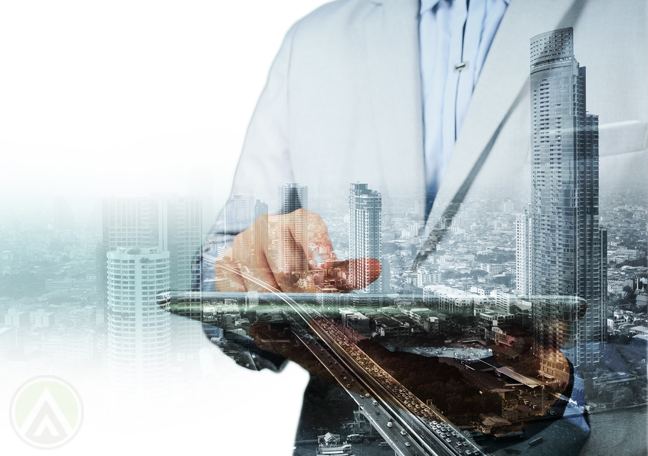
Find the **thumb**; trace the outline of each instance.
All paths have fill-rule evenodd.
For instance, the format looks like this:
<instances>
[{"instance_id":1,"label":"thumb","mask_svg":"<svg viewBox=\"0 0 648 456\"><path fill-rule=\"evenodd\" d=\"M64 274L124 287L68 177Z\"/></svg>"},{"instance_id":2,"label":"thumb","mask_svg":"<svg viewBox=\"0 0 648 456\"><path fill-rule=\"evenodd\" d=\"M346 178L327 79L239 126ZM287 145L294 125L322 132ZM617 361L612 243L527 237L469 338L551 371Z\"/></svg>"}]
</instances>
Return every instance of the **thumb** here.
<instances>
[{"instance_id":1,"label":"thumb","mask_svg":"<svg viewBox=\"0 0 648 456\"><path fill-rule=\"evenodd\" d=\"M361 258L342 261L336 261L322 264L321 268L326 270L325 280L331 281L331 283L335 282L335 286L339 292L347 292L364 288L372 283L379 278L382 268L379 260L371 258ZM337 280L345 277L347 280Z\"/></svg>"}]
</instances>

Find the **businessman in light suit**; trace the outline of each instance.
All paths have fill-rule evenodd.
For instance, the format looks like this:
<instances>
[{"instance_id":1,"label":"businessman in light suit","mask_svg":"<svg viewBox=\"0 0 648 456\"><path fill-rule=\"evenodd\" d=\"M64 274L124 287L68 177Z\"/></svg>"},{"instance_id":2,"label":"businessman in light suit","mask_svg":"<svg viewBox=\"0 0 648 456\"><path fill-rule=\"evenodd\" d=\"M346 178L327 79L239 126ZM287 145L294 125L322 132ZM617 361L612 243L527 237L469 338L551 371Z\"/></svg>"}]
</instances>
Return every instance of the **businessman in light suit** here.
<instances>
[{"instance_id":1,"label":"businessman in light suit","mask_svg":"<svg viewBox=\"0 0 648 456\"><path fill-rule=\"evenodd\" d=\"M366 182L386 199L407 195L413 201L426 201L419 222L433 230L442 217L458 215L476 205L483 189L502 188L494 198L503 200L527 192L531 185L531 101L529 91L529 40L540 33L573 26L575 55L588 69L587 107L600 116L600 185L602 193L621 187L643 189L648 155L646 140L648 116L646 6L645 1L561 0L342 0L326 4L291 27L270 71L267 83L251 120L233 184L232 194L259 195L275 194L278 186L292 181L308 186L309 193L343 211L348 207L346 190L351 182ZM296 291L273 276L274 264L269 254L238 260L283 291ZM235 240L246 242L247 225L218 224L209 237L212 243L229 245ZM581 449L590 428L584 422L556 425L575 439L573 444L555 448L571 455ZM286 360L274 355L256 353L249 366L280 371ZM215 264L215 276L232 278L232 291L258 290L254 283L233 278ZM214 265L204 258L200 289L214 290ZM316 203L309 206L314 222L325 235L327 219L315 215L320 209ZM304 397L321 395L323 387L313 380ZM429 251L420 257L422 265L433 256ZM308 246L295 242L308 256ZM310 410L306 399L303 414Z\"/></svg>"}]
</instances>

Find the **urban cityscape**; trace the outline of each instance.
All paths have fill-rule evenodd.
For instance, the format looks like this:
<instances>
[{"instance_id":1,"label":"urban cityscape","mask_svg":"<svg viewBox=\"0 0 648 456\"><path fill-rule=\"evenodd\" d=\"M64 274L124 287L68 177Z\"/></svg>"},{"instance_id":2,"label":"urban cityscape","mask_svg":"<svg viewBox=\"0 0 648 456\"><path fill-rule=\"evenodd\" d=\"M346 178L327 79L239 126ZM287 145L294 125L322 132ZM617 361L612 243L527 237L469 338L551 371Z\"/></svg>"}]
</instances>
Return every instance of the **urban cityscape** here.
<instances>
[{"instance_id":1,"label":"urban cityscape","mask_svg":"<svg viewBox=\"0 0 648 456\"><path fill-rule=\"evenodd\" d=\"M384 197L367 182L349 183L347 208L329 207L304 185L288 182L277 187L277 195L232 195L214 227L216 209L210 196L203 193L105 198L83 211L73 211L63 197L47 207L27 208L6 214L0 222L0 369L9 375L27 358L33 363L97 364L110 380L115 405L136 403L146 389L148 398L164 398L170 373L192 372L199 364L193 353L212 342L244 368L280 370L286 357L334 387L321 400L319 414L300 423L294 455L332 454L369 455L390 447L396 454L483 454L497 451L518 440L541 446L534 424L628 408L645 408L648 386L646 366L648 339L648 206L644 192L628 190L599 191L598 115L586 111L586 70L576 61L572 29L559 29L536 36L530 42L531 184L528 195L509 192L505 183L482 192L458 211L444 240L416 271L411 266L433 228L421 222L426 201ZM261 250L264 245L278 253L279 273L293 275L297 291L312 279L317 292L279 294L271 290L224 294L227 279L214 276L214 267L231 268L250 281L255 274L233 260ZM320 248L305 255L290 247L296 238L308 239L312 228L304 211L319 207L334 249ZM268 214L291 215L254 232L252 244L231 244L232 238ZM349 270L318 267L333 258L376 259L380 262L356 261ZM348 294L337 291L360 288Z\"/></svg>"}]
</instances>

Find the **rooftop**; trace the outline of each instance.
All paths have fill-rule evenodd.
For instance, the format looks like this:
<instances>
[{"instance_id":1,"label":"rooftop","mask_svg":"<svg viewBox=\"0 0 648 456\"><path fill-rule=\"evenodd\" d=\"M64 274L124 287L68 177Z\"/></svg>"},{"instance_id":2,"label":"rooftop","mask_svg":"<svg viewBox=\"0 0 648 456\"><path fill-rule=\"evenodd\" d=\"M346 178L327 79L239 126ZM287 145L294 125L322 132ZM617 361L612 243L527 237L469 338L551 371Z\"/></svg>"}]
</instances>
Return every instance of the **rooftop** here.
<instances>
[{"instance_id":1,"label":"rooftop","mask_svg":"<svg viewBox=\"0 0 648 456\"><path fill-rule=\"evenodd\" d=\"M536 387L541 386L541 383L531 378L518 373L506 367L500 367L496 369L502 374L506 375L506 376L515 380L531 388L535 388Z\"/></svg>"}]
</instances>

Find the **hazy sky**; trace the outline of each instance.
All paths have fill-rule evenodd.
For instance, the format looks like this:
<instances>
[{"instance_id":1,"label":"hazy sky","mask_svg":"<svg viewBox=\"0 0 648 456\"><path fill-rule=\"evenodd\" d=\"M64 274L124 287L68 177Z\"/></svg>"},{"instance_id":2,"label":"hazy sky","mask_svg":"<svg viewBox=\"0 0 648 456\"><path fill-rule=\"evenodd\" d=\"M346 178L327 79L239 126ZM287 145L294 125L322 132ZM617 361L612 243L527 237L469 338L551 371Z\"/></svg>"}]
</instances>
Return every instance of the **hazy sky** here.
<instances>
[{"instance_id":1,"label":"hazy sky","mask_svg":"<svg viewBox=\"0 0 648 456\"><path fill-rule=\"evenodd\" d=\"M10 205L26 213L61 195L73 206L86 205L101 196L138 196L163 191L185 193L190 171L206 168L213 179L216 201L225 202L248 122L272 61L290 25L321 4L322 0L174 1L31 1L0 2L0 215ZM96 416L94 403L102 394L84 390L89 419L74 445L63 449L72 455L96 451L97 434L109 452L126 444L135 452L219 452L239 455L244 441L245 453L280 455L291 453L307 372L293 365L280 375L245 371L212 346L218 370L213 383L214 394L194 403L186 402L158 417L157 434L117 433L114 423ZM170 433L165 424L180 412L194 418ZM80 385L82 379L62 369L58 374Z\"/></svg>"},{"instance_id":2,"label":"hazy sky","mask_svg":"<svg viewBox=\"0 0 648 456\"><path fill-rule=\"evenodd\" d=\"M211 170L217 200L226 198L250 116L282 39L291 24L321 4L322 0L176 1L125 1L95 2L61 1L4 2L0 8L0 133L1 164L0 169L0 198L17 202L52 196L66 196L71 202L109 195L143 195L159 191L185 192L190 171L200 168Z\"/></svg>"}]
</instances>

